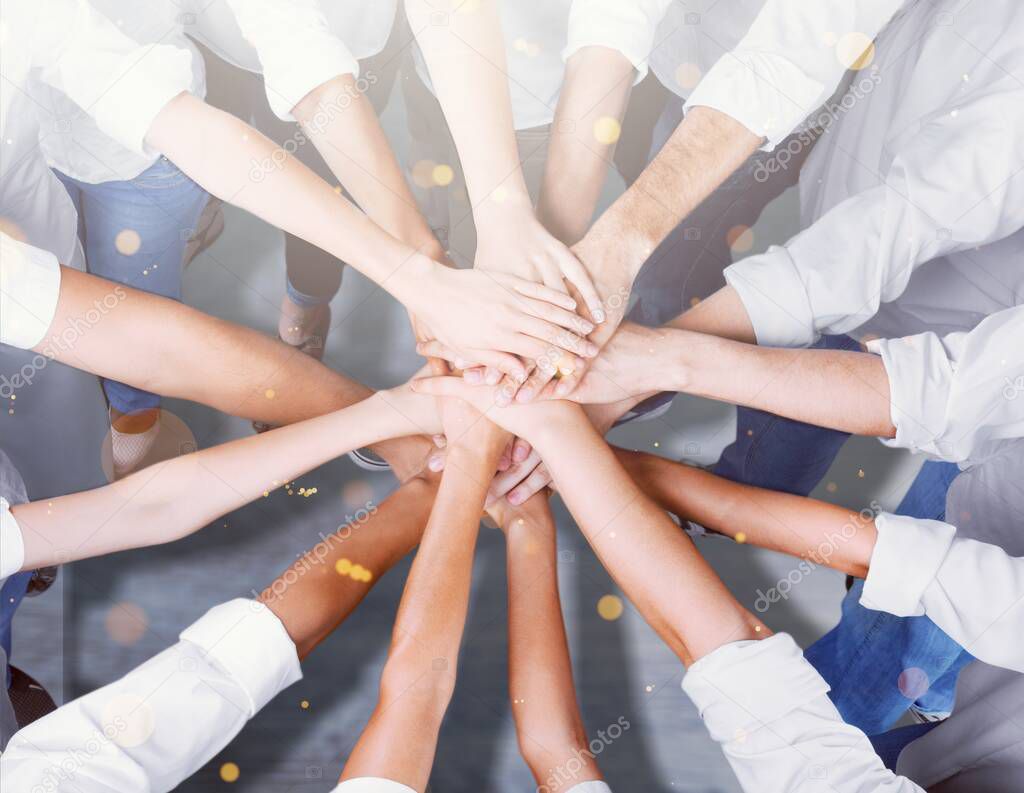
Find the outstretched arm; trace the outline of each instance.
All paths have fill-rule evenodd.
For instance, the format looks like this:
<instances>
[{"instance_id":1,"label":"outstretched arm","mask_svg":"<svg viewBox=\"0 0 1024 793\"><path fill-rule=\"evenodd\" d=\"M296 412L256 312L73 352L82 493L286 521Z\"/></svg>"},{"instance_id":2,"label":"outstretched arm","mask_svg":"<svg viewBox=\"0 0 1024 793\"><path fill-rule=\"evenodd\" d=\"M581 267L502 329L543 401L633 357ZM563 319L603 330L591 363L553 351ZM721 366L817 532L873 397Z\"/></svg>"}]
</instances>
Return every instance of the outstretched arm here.
<instances>
[{"instance_id":1,"label":"outstretched arm","mask_svg":"<svg viewBox=\"0 0 1024 793\"><path fill-rule=\"evenodd\" d=\"M487 487L508 436L466 405L450 404L443 406L446 433L452 445L438 493L400 603L389 654L381 678L378 704L344 767L342 781L362 777L381 777L404 784L420 792L426 789L435 752L438 731L454 689L456 667L468 605L476 537Z\"/></svg>"},{"instance_id":2,"label":"outstretched arm","mask_svg":"<svg viewBox=\"0 0 1024 793\"><path fill-rule=\"evenodd\" d=\"M24 549L20 567L25 570L171 541L189 535L218 517L280 487L313 468L352 449L390 437L431 431L434 412L432 401L401 388L377 394L346 409L250 437L184 455L151 466L104 487L80 493L15 506L11 512L20 530Z\"/></svg>"},{"instance_id":3,"label":"outstretched arm","mask_svg":"<svg viewBox=\"0 0 1024 793\"><path fill-rule=\"evenodd\" d=\"M510 508L507 501L500 500L491 510L507 537L509 624L509 685L520 751L539 786L545 785L555 772L575 757L582 766L572 777L575 783L602 779L594 756L588 750L589 743L577 700L559 596L556 554L556 526L545 494L537 494L519 508Z\"/></svg>"}]
</instances>

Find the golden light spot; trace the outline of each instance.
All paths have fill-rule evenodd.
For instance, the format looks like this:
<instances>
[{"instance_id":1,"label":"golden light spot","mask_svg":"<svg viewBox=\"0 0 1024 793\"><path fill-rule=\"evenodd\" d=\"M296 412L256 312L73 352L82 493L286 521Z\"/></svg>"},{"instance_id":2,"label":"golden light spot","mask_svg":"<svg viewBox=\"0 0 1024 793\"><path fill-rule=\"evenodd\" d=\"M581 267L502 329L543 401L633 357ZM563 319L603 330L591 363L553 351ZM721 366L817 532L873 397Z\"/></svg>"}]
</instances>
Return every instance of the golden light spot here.
<instances>
[{"instance_id":1,"label":"golden light spot","mask_svg":"<svg viewBox=\"0 0 1024 793\"><path fill-rule=\"evenodd\" d=\"M525 52L529 45L525 38L519 37L514 40L513 45L514 49L519 52Z\"/></svg>"},{"instance_id":2,"label":"golden light spot","mask_svg":"<svg viewBox=\"0 0 1024 793\"><path fill-rule=\"evenodd\" d=\"M747 539L747 535L743 532L738 532L735 536L735 541L740 544L745 543Z\"/></svg>"},{"instance_id":3,"label":"golden light spot","mask_svg":"<svg viewBox=\"0 0 1024 793\"><path fill-rule=\"evenodd\" d=\"M351 561L346 558L342 558L337 560L335 567L338 574L343 575L348 575L353 568Z\"/></svg>"},{"instance_id":4,"label":"golden light spot","mask_svg":"<svg viewBox=\"0 0 1024 793\"><path fill-rule=\"evenodd\" d=\"M748 252L752 249L754 241L754 237L752 229L744 225L738 225L729 229L726 235L726 241L733 253L744 253Z\"/></svg>"},{"instance_id":5,"label":"golden light spot","mask_svg":"<svg viewBox=\"0 0 1024 793\"><path fill-rule=\"evenodd\" d=\"M828 482L826 486L827 492L831 493L835 493L838 489L838 485L834 482Z\"/></svg>"},{"instance_id":6,"label":"golden light spot","mask_svg":"<svg viewBox=\"0 0 1024 793\"><path fill-rule=\"evenodd\" d=\"M602 116L595 121L593 129L593 133L595 138L598 142L607 145L615 144L619 139L621 135L621 126L618 120L610 116Z\"/></svg>"},{"instance_id":7,"label":"golden light spot","mask_svg":"<svg viewBox=\"0 0 1024 793\"><path fill-rule=\"evenodd\" d=\"M608 621L612 621L616 620L622 615L624 608L622 600L616 595L609 594L601 597L597 604L597 610L599 615L604 619Z\"/></svg>"},{"instance_id":8,"label":"golden light spot","mask_svg":"<svg viewBox=\"0 0 1024 793\"><path fill-rule=\"evenodd\" d=\"M445 187L451 184L454 178L454 171L448 164L437 164L432 170L432 182L438 186Z\"/></svg>"},{"instance_id":9,"label":"golden light spot","mask_svg":"<svg viewBox=\"0 0 1024 793\"><path fill-rule=\"evenodd\" d=\"M836 55L839 61L845 68L857 71L865 68L871 64L874 58L875 50L871 38L861 32L852 32L846 34L839 39L835 47Z\"/></svg>"},{"instance_id":10,"label":"golden light spot","mask_svg":"<svg viewBox=\"0 0 1024 793\"><path fill-rule=\"evenodd\" d=\"M333 192L336 194L341 195L342 191L342 186L338 185L333 188Z\"/></svg>"},{"instance_id":11,"label":"golden light spot","mask_svg":"<svg viewBox=\"0 0 1024 793\"><path fill-rule=\"evenodd\" d=\"M645 691L648 693L652 693L654 690L654 686L649 684L645 686Z\"/></svg>"},{"instance_id":12,"label":"golden light spot","mask_svg":"<svg viewBox=\"0 0 1024 793\"><path fill-rule=\"evenodd\" d=\"M748 429L746 432L747 436L753 436L753 434L754 434L752 429Z\"/></svg>"},{"instance_id":13,"label":"golden light spot","mask_svg":"<svg viewBox=\"0 0 1024 793\"><path fill-rule=\"evenodd\" d=\"M301 494L305 497L308 498L317 493L318 489L315 487L304 490L306 491Z\"/></svg>"},{"instance_id":14,"label":"golden light spot","mask_svg":"<svg viewBox=\"0 0 1024 793\"><path fill-rule=\"evenodd\" d=\"M276 395L276 391L273 389L267 389L264 393L265 398L270 399L274 399Z\"/></svg>"},{"instance_id":15,"label":"golden light spot","mask_svg":"<svg viewBox=\"0 0 1024 793\"><path fill-rule=\"evenodd\" d=\"M755 628L755 632L760 632L762 629L760 625L756 625Z\"/></svg>"},{"instance_id":16,"label":"golden light spot","mask_svg":"<svg viewBox=\"0 0 1024 793\"><path fill-rule=\"evenodd\" d=\"M660 446L660 442L656 441L652 444L655 448L659 448Z\"/></svg>"},{"instance_id":17,"label":"golden light spot","mask_svg":"<svg viewBox=\"0 0 1024 793\"><path fill-rule=\"evenodd\" d=\"M864 479L865 475L865 471L863 469L859 469L857 474L858 478Z\"/></svg>"},{"instance_id":18,"label":"golden light spot","mask_svg":"<svg viewBox=\"0 0 1024 793\"><path fill-rule=\"evenodd\" d=\"M310 703L306 700L302 700L300 704L300 707L305 710L310 708Z\"/></svg>"},{"instance_id":19,"label":"golden light spot","mask_svg":"<svg viewBox=\"0 0 1024 793\"><path fill-rule=\"evenodd\" d=\"M128 602L120 602L113 605L108 611L105 618L105 628L109 637L116 643L126 646L132 645L139 641L148 629L148 619L144 610L138 605Z\"/></svg>"},{"instance_id":20,"label":"golden light spot","mask_svg":"<svg viewBox=\"0 0 1024 793\"><path fill-rule=\"evenodd\" d=\"M683 63L678 66L675 71L674 76L677 83L681 88L687 91L692 91L700 81L703 75L699 66L693 63Z\"/></svg>"},{"instance_id":21,"label":"golden light spot","mask_svg":"<svg viewBox=\"0 0 1024 793\"><path fill-rule=\"evenodd\" d=\"M701 300L703 300L699 297L695 296L690 298L690 305L691 307L695 307L700 304Z\"/></svg>"},{"instance_id":22,"label":"golden light spot","mask_svg":"<svg viewBox=\"0 0 1024 793\"><path fill-rule=\"evenodd\" d=\"M428 189L434 186L433 172L438 163L428 159L417 162L412 169L412 180L419 188Z\"/></svg>"},{"instance_id":23,"label":"golden light spot","mask_svg":"<svg viewBox=\"0 0 1024 793\"><path fill-rule=\"evenodd\" d=\"M122 694L111 699L104 706L101 714L102 724L113 725L115 730L112 740L121 747L130 748L139 746L147 741L152 735L155 728L154 713L148 703L136 694Z\"/></svg>"},{"instance_id":24,"label":"golden light spot","mask_svg":"<svg viewBox=\"0 0 1024 793\"><path fill-rule=\"evenodd\" d=\"M225 782L232 783L238 780L240 776L240 768L235 762L227 762L221 765L219 773L221 778Z\"/></svg>"},{"instance_id":25,"label":"golden light spot","mask_svg":"<svg viewBox=\"0 0 1024 793\"><path fill-rule=\"evenodd\" d=\"M503 186L499 186L492 192L492 198L495 203L504 203L508 197L507 189Z\"/></svg>"},{"instance_id":26,"label":"golden light spot","mask_svg":"<svg viewBox=\"0 0 1024 793\"><path fill-rule=\"evenodd\" d=\"M125 229L117 233L115 240L115 247L118 252L125 256L131 256L138 252L141 246L141 239L139 233L132 229Z\"/></svg>"},{"instance_id":27,"label":"golden light spot","mask_svg":"<svg viewBox=\"0 0 1024 793\"><path fill-rule=\"evenodd\" d=\"M342 488L341 495L345 506L350 509L367 508L373 497L373 488L366 482L362 480L355 480L348 483Z\"/></svg>"}]
</instances>

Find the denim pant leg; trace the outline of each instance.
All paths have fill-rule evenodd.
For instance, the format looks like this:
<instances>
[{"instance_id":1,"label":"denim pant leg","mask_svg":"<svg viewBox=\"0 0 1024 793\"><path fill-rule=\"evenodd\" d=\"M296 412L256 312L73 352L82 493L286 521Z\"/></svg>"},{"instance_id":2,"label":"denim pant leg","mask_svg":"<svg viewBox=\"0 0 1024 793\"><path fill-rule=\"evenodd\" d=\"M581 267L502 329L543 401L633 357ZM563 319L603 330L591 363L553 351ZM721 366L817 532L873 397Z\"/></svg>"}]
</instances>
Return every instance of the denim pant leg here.
<instances>
[{"instance_id":1,"label":"denim pant leg","mask_svg":"<svg viewBox=\"0 0 1024 793\"><path fill-rule=\"evenodd\" d=\"M737 438L723 452L714 470L715 474L734 481L803 496L813 491L828 470L842 446L849 437L848 433L812 425L753 409L740 407L737 411ZM860 349L858 343L846 336L825 336L814 346L819 349L850 350Z\"/></svg>"},{"instance_id":2,"label":"denim pant leg","mask_svg":"<svg viewBox=\"0 0 1024 793\"><path fill-rule=\"evenodd\" d=\"M132 180L90 184L56 173L76 202L80 217L80 229L89 272L107 279L138 289L178 300L181 295L182 262L185 248L209 195L166 158L161 157L155 164ZM124 414L159 406L159 396L115 381L103 379L103 387L111 406Z\"/></svg>"},{"instance_id":3,"label":"denim pant leg","mask_svg":"<svg viewBox=\"0 0 1024 793\"><path fill-rule=\"evenodd\" d=\"M845 720L871 736L884 732L912 705L927 713L945 713L952 709L956 678L960 670L973 659L926 617L899 618L889 614L864 608L859 602L864 582L858 581L844 599L840 624L806 651L806 657L831 686L830 696ZM898 515L942 520L945 512L946 492L959 471L956 465L929 461L924 466L897 510Z\"/></svg>"}]
</instances>

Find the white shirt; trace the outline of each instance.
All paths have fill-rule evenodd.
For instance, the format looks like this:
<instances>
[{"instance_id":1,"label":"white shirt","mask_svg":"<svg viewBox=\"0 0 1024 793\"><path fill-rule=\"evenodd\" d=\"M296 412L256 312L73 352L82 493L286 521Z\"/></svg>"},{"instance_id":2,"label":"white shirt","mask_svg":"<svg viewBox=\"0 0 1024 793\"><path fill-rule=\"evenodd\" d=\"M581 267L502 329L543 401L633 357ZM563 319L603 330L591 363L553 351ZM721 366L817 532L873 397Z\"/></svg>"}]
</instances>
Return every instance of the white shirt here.
<instances>
[{"instance_id":1,"label":"white shirt","mask_svg":"<svg viewBox=\"0 0 1024 793\"><path fill-rule=\"evenodd\" d=\"M8 577L20 571L24 561L24 550L23 537L20 527L11 512L10 504L5 497L0 496L0 587Z\"/></svg>"},{"instance_id":2,"label":"white shirt","mask_svg":"<svg viewBox=\"0 0 1024 793\"><path fill-rule=\"evenodd\" d=\"M901 337L931 330L945 333L972 329L984 316L1017 305L1024 294L1024 232L1024 49L1024 6L1012 0L993 0L978 11L956 15L963 0L913 3L877 40L873 79L857 78L873 85L818 142L801 173L802 220L807 229L785 244L726 268L726 280L737 290L751 319L759 343L774 346L803 346L813 343L821 333L851 333ZM955 15L955 25L942 23Z\"/></svg>"},{"instance_id":3,"label":"white shirt","mask_svg":"<svg viewBox=\"0 0 1024 793\"><path fill-rule=\"evenodd\" d=\"M61 273L57 258L50 252L18 241L0 231L0 343L7 344L23 349L31 349L43 340L55 316L59 297Z\"/></svg>"},{"instance_id":4,"label":"white shirt","mask_svg":"<svg viewBox=\"0 0 1024 793\"><path fill-rule=\"evenodd\" d=\"M249 719L278 693L302 677L295 646L278 618L260 602L238 599L215 607L180 635L180 641L115 682L60 707L14 735L0 759L0 775L5 790L31 791L37 789L75 793L110 793L114 791L170 791L195 772L233 739Z\"/></svg>"},{"instance_id":5,"label":"white shirt","mask_svg":"<svg viewBox=\"0 0 1024 793\"><path fill-rule=\"evenodd\" d=\"M934 457L967 465L980 462L996 453L1007 442L1024 437L1024 305L997 312L983 320L973 330L940 336L933 331L893 340L872 340L867 345L869 350L881 355L890 381L891 419L897 431L894 439L882 441L888 445L925 453Z\"/></svg>"},{"instance_id":6,"label":"white shirt","mask_svg":"<svg viewBox=\"0 0 1024 793\"><path fill-rule=\"evenodd\" d=\"M65 189L49 171L39 141L57 133L62 120L52 113L46 98L52 87L59 87L110 136L128 149L142 154L146 129L164 104L188 86L189 66L178 49L161 46L144 49L120 34L112 24L100 17L82 0L11 0L5 2L0 30L0 68L5 88L0 93L0 209L3 229L12 236L53 253L64 263L79 266L83 259L77 237L77 215Z\"/></svg>"},{"instance_id":7,"label":"white shirt","mask_svg":"<svg viewBox=\"0 0 1024 793\"><path fill-rule=\"evenodd\" d=\"M188 78L183 90L205 97L205 73L201 57L186 32L235 64L264 73L267 97L274 112L283 120L292 120L291 109L313 89L340 74L359 74L359 66L352 49L332 30L318 0L185 0L154 0L141 3L134 0L88 0L145 51L162 47L176 52L188 64ZM54 117L64 120L58 133L44 137L43 146L50 165L79 180L92 183L132 179L155 162L157 153L133 150L83 114L73 95L66 90L53 90L44 98ZM333 12L338 25L352 21L358 36L380 36L358 27L359 13L380 26L373 4L349 0ZM359 53L368 47L356 46Z\"/></svg>"},{"instance_id":8,"label":"white shirt","mask_svg":"<svg viewBox=\"0 0 1024 793\"><path fill-rule=\"evenodd\" d=\"M885 769L864 734L844 722L827 696L828 686L787 634L779 634L763 641L727 644L693 664L683 681L683 690L694 700L713 738L720 743L745 792L762 793L829 791L836 793L920 793L924 788ZM1024 558L1012 558L998 547L955 537L956 530L945 523L883 514L876 519L878 535L861 601L867 607L901 616L925 614L951 637L979 659L1017 672L1024 670ZM973 789L955 784L957 773L982 765L991 752L990 736L958 730L959 753L957 765L947 765L945 777L929 779L928 784L953 779L952 791ZM989 712L990 730L1003 730L1020 750L1024 745L1022 729L1008 730ZM955 731L960 707L942 728L948 733Z\"/></svg>"},{"instance_id":9,"label":"white shirt","mask_svg":"<svg viewBox=\"0 0 1024 793\"><path fill-rule=\"evenodd\" d=\"M657 25L663 15L667 0L547 0L543 2L526 2L522 0L500 0L499 7L504 39L514 126L517 131L551 124L553 120L565 72L565 60L583 46L604 46L621 52L636 68L638 81L647 73L647 62ZM433 90L426 64L418 47L414 51L417 71L426 86Z\"/></svg>"}]
</instances>

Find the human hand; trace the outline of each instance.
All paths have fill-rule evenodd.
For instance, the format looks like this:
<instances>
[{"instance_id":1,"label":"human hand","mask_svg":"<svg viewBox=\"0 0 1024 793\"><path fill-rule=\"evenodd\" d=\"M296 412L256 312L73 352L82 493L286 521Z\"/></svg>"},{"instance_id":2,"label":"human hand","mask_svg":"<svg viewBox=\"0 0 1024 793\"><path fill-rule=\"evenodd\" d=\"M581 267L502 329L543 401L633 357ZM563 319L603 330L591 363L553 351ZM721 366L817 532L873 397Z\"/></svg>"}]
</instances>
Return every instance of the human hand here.
<instances>
[{"instance_id":1,"label":"human hand","mask_svg":"<svg viewBox=\"0 0 1024 793\"><path fill-rule=\"evenodd\" d=\"M575 300L557 290L510 275L473 270L455 270L431 261L432 268L419 280L419 290L407 303L416 317L423 334L431 337L430 347L420 353L449 360L459 369L481 364L499 370L513 380L524 381L529 371L517 356L530 360L548 358L553 351L576 367L582 364L581 356L596 356L598 348L573 330L585 335L593 330L593 324L573 313L577 305Z\"/></svg>"}]
</instances>

